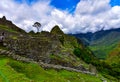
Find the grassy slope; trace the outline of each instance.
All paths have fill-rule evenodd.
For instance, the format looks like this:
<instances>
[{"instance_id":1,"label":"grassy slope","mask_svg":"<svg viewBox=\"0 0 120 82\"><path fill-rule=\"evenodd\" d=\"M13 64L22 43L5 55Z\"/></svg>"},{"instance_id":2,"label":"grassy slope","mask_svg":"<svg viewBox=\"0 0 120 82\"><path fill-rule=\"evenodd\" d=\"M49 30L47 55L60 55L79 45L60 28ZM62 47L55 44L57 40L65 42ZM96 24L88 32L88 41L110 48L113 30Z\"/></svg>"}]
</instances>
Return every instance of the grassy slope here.
<instances>
[{"instance_id":1,"label":"grassy slope","mask_svg":"<svg viewBox=\"0 0 120 82\"><path fill-rule=\"evenodd\" d=\"M107 58L107 57L111 50L112 51L114 49L117 44L118 43L113 43L115 44L107 45L99 45L89 46L89 47L94 53L96 57L104 59Z\"/></svg>"},{"instance_id":2,"label":"grassy slope","mask_svg":"<svg viewBox=\"0 0 120 82\"><path fill-rule=\"evenodd\" d=\"M9 32L16 33L18 32L10 28L7 27L9 26L1 25L0 24L0 29L8 31Z\"/></svg>"},{"instance_id":3,"label":"grassy slope","mask_svg":"<svg viewBox=\"0 0 120 82\"><path fill-rule=\"evenodd\" d=\"M113 68L111 69L117 72L116 76L117 75L118 76L116 77L120 79L120 42L109 54L106 60L105 59L106 63L107 63Z\"/></svg>"},{"instance_id":4,"label":"grassy slope","mask_svg":"<svg viewBox=\"0 0 120 82\"><path fill-rule=\"evenodd\" d=\"M7 64L9 61L10 60L6 58L4 59L5 58L0 58L0 74L1 78L3 81L4 82L12 82L10 81L17 82L22 82L20 81L25 82L29 82L29 79L27 78L26 77L24 74L18 73L12 68L8 65Z\"/></svg>"},{"instance_id":5,"label":"grassy slope","mask_svg":"<svg viewBox=\"0 0 120 82\"><path fill-rule=\"evenodd\" d=\"M94 53L96 56L96 57L100 58L104 58L102 59L107 58L108 54L115 48L120 40L119 34L120 34L119 32L112 32L107 35L95 41L91 42L91 45L89 47Z\"/></svg>"},{"instance_id":6,"label":"grassy slope","mask_svg":"<svg viewBox=\"0 0 120 82\"><path fill-rule=\"evenodd\" d=\"M34 82L57 82L59 79L59 82L68 82L66 81L75 82L93 82L94 79L94 82L101 82L100 78L98 77L93 76L85 74L73 72L68 71L64 70L61 70L57 71L52 69L46 70L45 70L36 64L28 63L19 62L8 58L2 57L0 57L0 82L30 82L30 80Z\"/></svg>"},{"instance_id":7,"label":"grassy slope","mask_svg":"<svg viewBox=\"0 0 120 82\"><path fill-rule=\"evenodd\" d=\"M111 65L119 65L120 67L119 63L120 65L120 42L109 54L106 60L107 63Z\"/></svg>"}]
</instances>

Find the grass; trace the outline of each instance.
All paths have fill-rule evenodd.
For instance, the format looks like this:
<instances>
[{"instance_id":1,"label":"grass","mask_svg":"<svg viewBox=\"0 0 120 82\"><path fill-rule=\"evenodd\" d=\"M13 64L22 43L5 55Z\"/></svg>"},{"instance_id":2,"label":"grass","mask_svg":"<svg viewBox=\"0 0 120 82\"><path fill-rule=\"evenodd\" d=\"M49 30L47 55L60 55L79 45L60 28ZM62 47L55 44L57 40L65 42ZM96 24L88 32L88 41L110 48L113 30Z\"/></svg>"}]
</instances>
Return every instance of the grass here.
<instances>
[{"instance_id":1,"label":"grass","mask_svg":"<svg viewBox=\"0 0 120 82\"><path fill-rule=\"evenodd\" d=\"M14 70L12 69L14 68L10 68L12 67L6 64L9 62L9 59L5 58L7 59L2 59L4 58L1 59L0 57L0 74L2 81L3 82L28 82L31 80L29 79L23 74L19 73Z\"/></svg>"},{"instance_id":2,"label":"grass","mask_svg":"<svg viewBox=\"0 0 120 82\"><path fill-rule=\"evenodd\" d=\"M99 77L93 76L86 74L79 73L75 72L65 71L67 70L62 70L46 69L46 70L39 66L39 65L31 63L26 63L10 59L11 58L1 57L0 58L0 82L31 82L29 81L36 82L58 82L56 81L63 82L94 82L92 81L97 82L102 82Z\"/></svg>"},{"instance_id":3,"label":"grass","mask_svg":"<svg viewBox=\"0 0 120 82\"><path fill-rule=\"evenodd\" d=\"M6 26L2 25L0 25L0 28L7 31L15 33L19 33L18 32Z\"/></svg>"}]
</instances>

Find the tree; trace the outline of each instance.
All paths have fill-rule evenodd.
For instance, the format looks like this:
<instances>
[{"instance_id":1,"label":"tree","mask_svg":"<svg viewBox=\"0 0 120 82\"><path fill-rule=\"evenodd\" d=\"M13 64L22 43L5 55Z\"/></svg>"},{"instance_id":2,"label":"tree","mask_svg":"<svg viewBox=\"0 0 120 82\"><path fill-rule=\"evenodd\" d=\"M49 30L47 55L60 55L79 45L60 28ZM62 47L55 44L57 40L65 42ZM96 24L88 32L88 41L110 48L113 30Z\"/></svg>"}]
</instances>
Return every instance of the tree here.
<instances>
[{"instance_id":1,"label":"tree","mask_svg":"<svg viewBox=\"0 0 120 82\"><path fill-rule=\"evenodd\" d=\"M75 48L73 52L77 57L80 57L82 54L80 48Z\"/></svg>"},{"instance_id":2,"label":"tree","mask_svg":"<svg viewBox=\"0 0 120 82\"><path fill-rule=\"evenodd\" d=\"M39 22L35 22L33 26L34 27L38 28L37 29L37 32L39 32L39 28L40 30L41 24Z\"/></svg>"}]
</instances>

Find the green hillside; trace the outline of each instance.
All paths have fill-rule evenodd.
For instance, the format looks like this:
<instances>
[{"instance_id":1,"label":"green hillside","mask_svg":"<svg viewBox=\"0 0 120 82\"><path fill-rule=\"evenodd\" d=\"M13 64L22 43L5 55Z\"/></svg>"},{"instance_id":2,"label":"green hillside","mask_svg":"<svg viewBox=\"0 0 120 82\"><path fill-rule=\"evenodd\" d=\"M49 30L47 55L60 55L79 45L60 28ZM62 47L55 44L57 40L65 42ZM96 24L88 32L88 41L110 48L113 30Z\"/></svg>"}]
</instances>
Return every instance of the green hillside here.
<instances>
[{"instance_id":1,"label":"green hillside","mask_svg":"<svg viewBox=\"0 0 120 82\"><path fill-rule=\"evenodd\" d=\"M120 41L120 35L119 37L120 33L120 29L118 28L119 29L104 30L99 31L94 33L78 34L76 34L72 35L78 38L87 46L91 49L96 57L102 59L106 59L109 53L117 46Z\"/></svg>"},{"instance_id":2,"label":"green hillside","mask_svg":"<svg viewBox=\"0 0 120 82\"><path fill-rule=\"evenodd\" d=\"M92 64L96 66L96 67L105 77L109 78L108 74L109 75L112 75L109 77L112 78L111 76L116 77L118 79L120 79L120 64L119 66L120 60L120 53L119 55L120 51L119 53L120 49L119 45L120 39L120 30L119 28L117 29L113 29L104 31L104 30L96 32L97 33L91 33L81 34L77 34L73 35L75 36L81 40L82 40L82 41L93 53L96 57L100 59L100 60L93 59L93 61L91 61ZM83 39L80 39L81 38Z\"/></svg>"},{"instance_id":3,"label":"green hillside","mask_svg":"<svg viewBox=\"0 0 120 82\"><path fill-rule=\"evenodd\" d=\"M100 38L100 39L95 40L91 42L89 48L93 51L96 56L96 57L105 59L106 57L107 59L108 54L115 48L120 40L119 33L120 35L120 32L111 32L105 36Z\"/></svg>"},{"instance_id":4,"label":"green hillside","mask_svg":"<svg viewBox=\"0 0 120 82\"><path fill-rule=\"evenodd\" d=\"M18 61L8 58L1 56L0 57L0 82L57 82L59 79L59 82L68 82L66 81L75 82L93 82L94 79L94 82L102 82L101 80L102 76L100 75L99 74L96 78L96 76L92 76L87 74L78 73L76 72L72 72L64 70L60 70L48 69L44 69L38 65L33 63L27 63Z\"/></svg>"},{"instance_id":5,"label":"green hillside","mask_svg":"<svg viewBox=\"0 0 120 82\"><path fill-rule=\"evenodd\" d=\"M105 59L106 63L108 63L113 69L113 70L118 72L118 77L120 80L120 44L118 44L117 47L114 48L109 54L106 60Z\"/></svg>"},{"instance_id":6,"label":"green hillside","mask_svg":"<svg viewBox=\"0 0 120 82\"><path fill-rule=\"evenodd\" d=\"M110 45L104 45L100 44L94 45L89 46L89 48L93 51L95 56L101 59L106 59L109 53L116 47L118 43L116 42Z\"/></svg>"},{"instance_id":7,"label":"green hillside","mask_svg":"<svg viewBox=\"0 0 120 82\"><path fill-rule=\"evenodd\" d=\"M107 61L112 64L119 64L120 62L120 58L119 60L120 56L120 44L118 44L109 54L107 58Z\"/></svg>"}]
</instances>

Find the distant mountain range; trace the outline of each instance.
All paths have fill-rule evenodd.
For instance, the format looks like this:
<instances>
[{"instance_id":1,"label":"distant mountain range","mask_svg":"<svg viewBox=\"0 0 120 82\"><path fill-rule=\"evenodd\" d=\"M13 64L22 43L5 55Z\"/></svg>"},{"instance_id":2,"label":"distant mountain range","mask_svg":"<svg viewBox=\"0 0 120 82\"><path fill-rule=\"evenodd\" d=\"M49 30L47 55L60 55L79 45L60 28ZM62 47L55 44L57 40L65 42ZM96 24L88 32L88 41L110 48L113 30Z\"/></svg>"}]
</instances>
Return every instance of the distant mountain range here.
<instances>
[{"instance_id":1,"label":"distant mountain range","mask_svg":"<svg viewBox=\"0 0 120 82\"><path fill-rule=\"evenodd\" d=\"M77 34L73 34L73 36L77 37L79 39L87 46L94 52L95 56L99 57L97 58L103 58L101 59L105 58L103 59L107 58L108 54L117 46L120 41L120 28L116 28L118 29L103 30L93 33L89 32L90 33L86 33L82 34L84 33Z\"/></svg>"}]
</instances>

